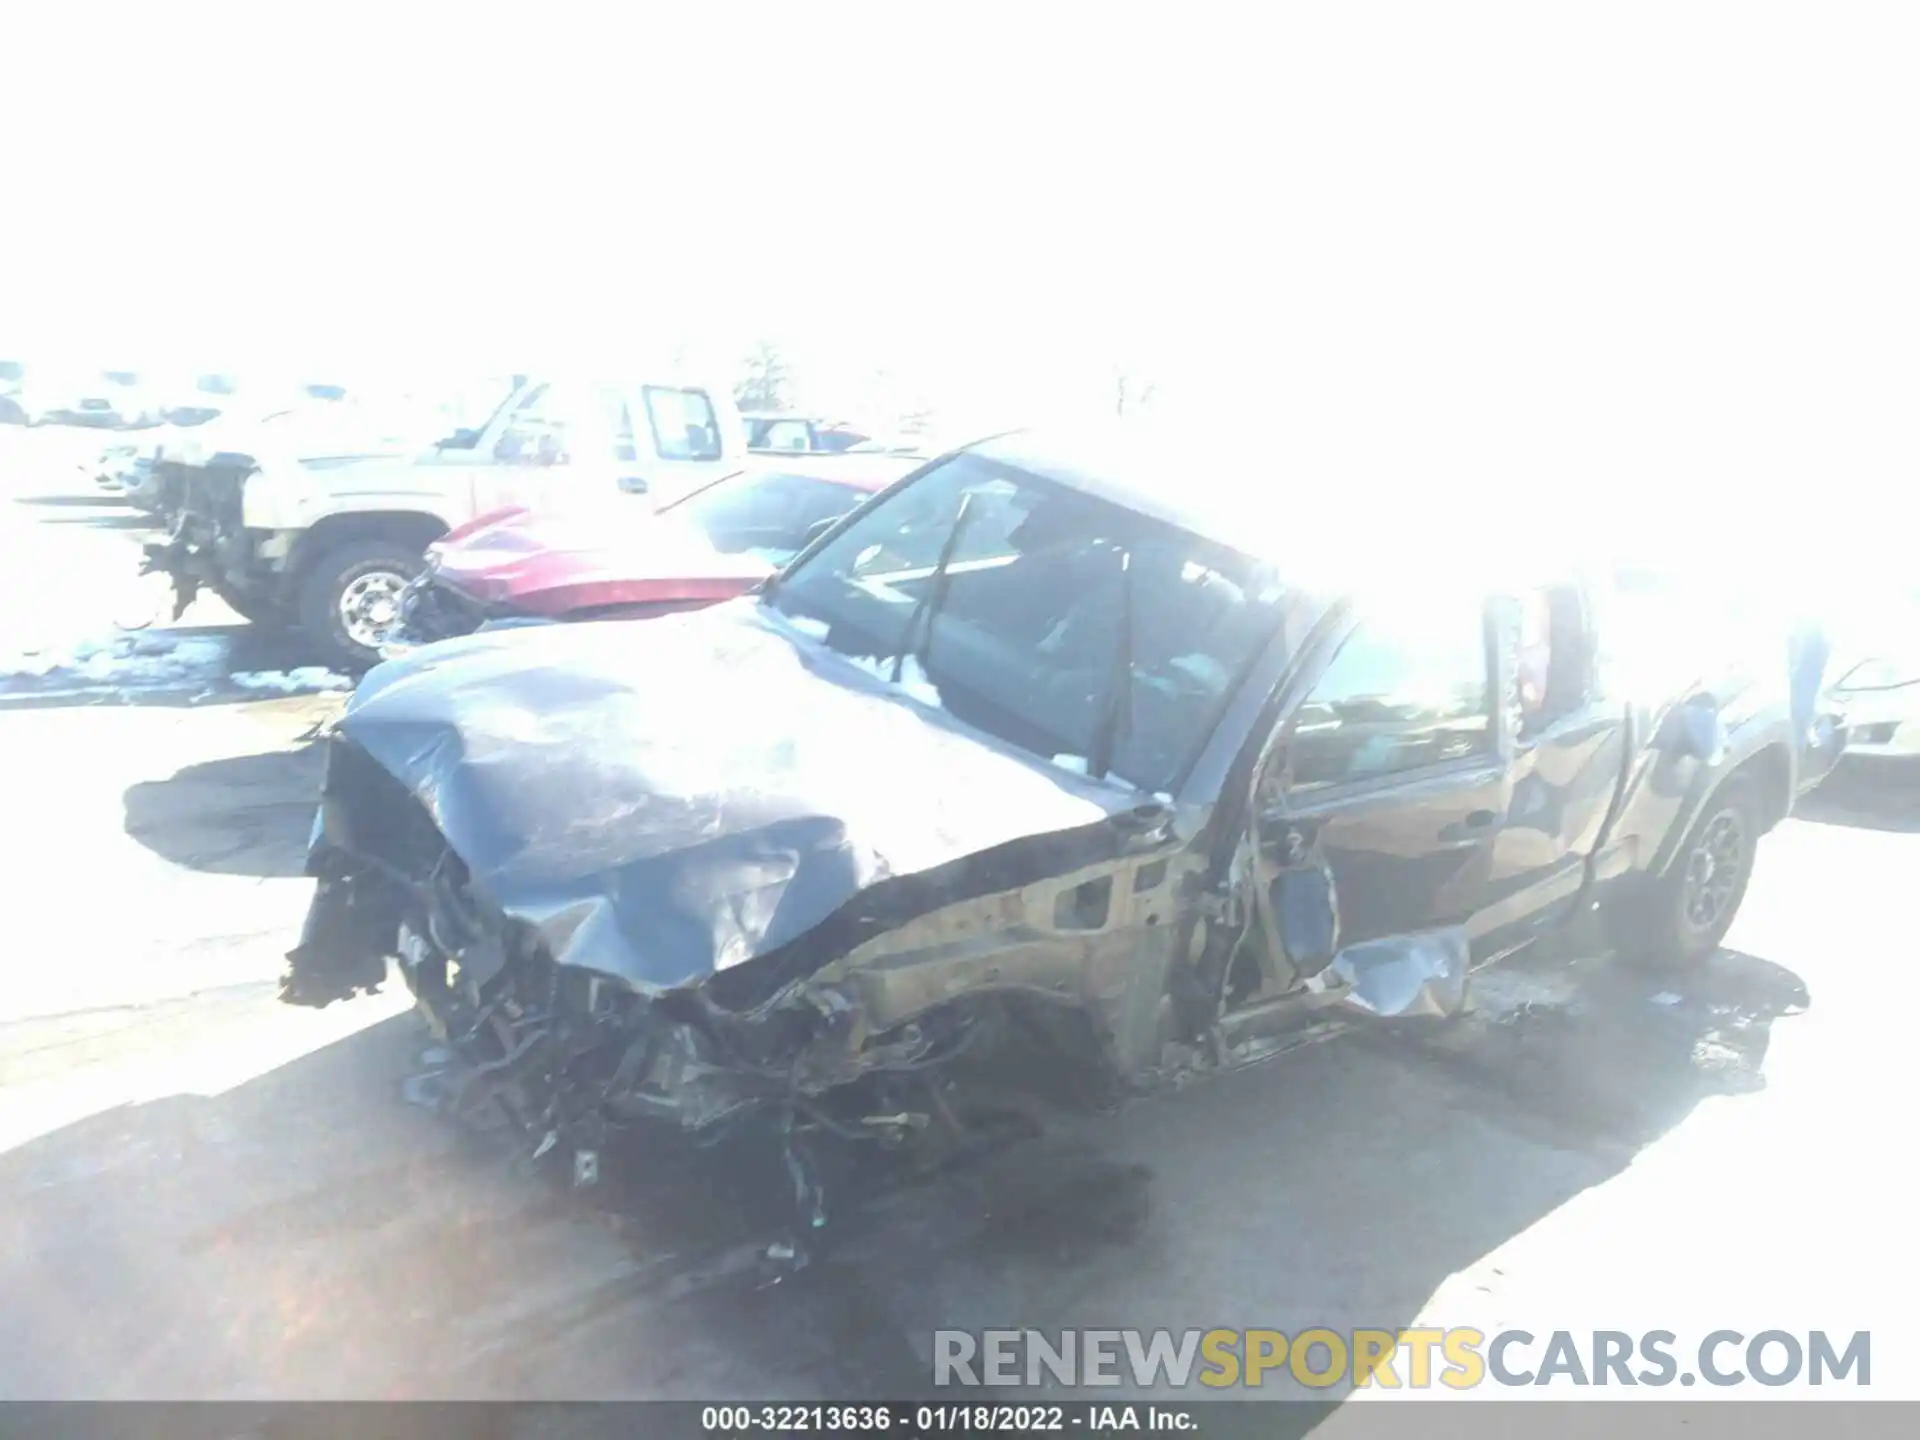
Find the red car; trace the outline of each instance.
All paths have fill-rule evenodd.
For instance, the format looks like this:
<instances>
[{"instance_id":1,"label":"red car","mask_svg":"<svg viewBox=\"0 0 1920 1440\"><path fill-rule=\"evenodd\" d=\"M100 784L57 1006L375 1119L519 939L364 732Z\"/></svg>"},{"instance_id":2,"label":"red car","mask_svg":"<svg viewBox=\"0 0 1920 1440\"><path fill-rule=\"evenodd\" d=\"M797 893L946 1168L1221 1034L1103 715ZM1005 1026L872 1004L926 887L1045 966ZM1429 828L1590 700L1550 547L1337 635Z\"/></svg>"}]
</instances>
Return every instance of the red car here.
<instances>
[{"instance_id":1,"label":"red car","mask_svg":"<svg viewBox=\"0 0 1920 1440\"><path fill-rule=\"evenodd\" d=\"M402 594L399 620L387 648L394 651L474 632L486 623L642 618L703 607L743 594L782 566L816 534L921 462L878 454L799 459L776 468L732 473L654 514L636 506L630 515L550 516L519 509L498 510L460 526L427 549L425 570Z\"/></svg>"}]
</instances>

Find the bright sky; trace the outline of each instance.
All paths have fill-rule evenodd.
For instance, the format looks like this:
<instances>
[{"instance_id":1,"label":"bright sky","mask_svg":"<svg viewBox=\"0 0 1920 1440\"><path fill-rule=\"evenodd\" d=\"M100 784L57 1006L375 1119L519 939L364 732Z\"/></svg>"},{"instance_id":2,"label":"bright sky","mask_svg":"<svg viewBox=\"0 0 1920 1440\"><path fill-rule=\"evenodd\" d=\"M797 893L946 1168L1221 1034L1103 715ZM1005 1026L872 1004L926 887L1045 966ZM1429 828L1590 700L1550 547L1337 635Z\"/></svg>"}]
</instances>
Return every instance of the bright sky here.
<instances>
[{"instance_id":1,"label":"bright sky","mask_svg":"<svg viewBox=\"0 0 1920 1440\"><path fill-rule=\"evenodd\" d=\"M1698 543L1701 524L1759 524L1799 542L1913 495L1920 191L1920 12L1907 5L1328 6L701 4L100 5L14 2L0 65L7 151L0 243L0 348L128 356L128 364L501 368L678 347L728 374L755 339L777 340L819 393L879 371L987 424L1109 402L1117 369L1149 375L1197 426L1236 427L1277 474L1545 505Z\"/></svg>"}]
</instances>

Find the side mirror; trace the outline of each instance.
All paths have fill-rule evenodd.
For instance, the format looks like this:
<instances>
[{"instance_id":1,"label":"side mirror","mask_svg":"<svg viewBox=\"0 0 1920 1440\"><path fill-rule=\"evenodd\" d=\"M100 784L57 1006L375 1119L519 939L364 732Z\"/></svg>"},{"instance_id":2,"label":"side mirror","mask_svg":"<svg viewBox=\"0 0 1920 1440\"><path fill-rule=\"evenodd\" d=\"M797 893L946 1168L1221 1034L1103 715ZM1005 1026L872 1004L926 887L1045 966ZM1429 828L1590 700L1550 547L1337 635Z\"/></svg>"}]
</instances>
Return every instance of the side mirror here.
<instances>
[{"instance_id":1,"label":"side mirror","mask_svg":"<svg viewBox=\"0 0 1920 1440\"><path fill-rule=\"evenodd\" d=\"M1156 848L1170 838L1174 815L1172 806L1156 797L1113 817L1111 822L1121 838L1121 849L1129 852Z\"/></svg>"},{"instance_id":2,"label":"side mirror","mask_svg":"<svg viewBox=\"0 0 1920 1440\"><path fill-rule=\"evenodd\" d=\"M643 495L648 493L650 487L645 478L634 475L622 476L617 483L621 491L628 494Z\"/></svg>"},{"instance_id":3,"label":"side mirror","mask_svg":"<svg viewBox=\"0 0 1920 1440\"><path fill-rule=\"evenodd\" d=\"M838 518L828 518L816 522L805 531L802 543L802 548L810 546L823 536L838 523Z\"/></svg>"},{"instance_id":4,"label":"side mirror","mask_svg":"<svg viewBox=\"0 0 1920 1440\"><path fill-rule=\"evenodd\" d=\"M469 428L456 429L453 434L439 441L436 448L445 449L473 449L480 441L480 431Z\"/></svg>"},{"instance_id":5,"label":"side mirror","mask_svg":"<svg viewBox=\"0 0 1920 1440\"><path fill-rule=\"evenodd\" d=\"M1710 766L1718 766L1725 757L1727 740L1725 723L1716 705L1704 698L1698 698L1680 707L1674 718L1671 743L1676 752Z\"/></svg>"}]
</instances>

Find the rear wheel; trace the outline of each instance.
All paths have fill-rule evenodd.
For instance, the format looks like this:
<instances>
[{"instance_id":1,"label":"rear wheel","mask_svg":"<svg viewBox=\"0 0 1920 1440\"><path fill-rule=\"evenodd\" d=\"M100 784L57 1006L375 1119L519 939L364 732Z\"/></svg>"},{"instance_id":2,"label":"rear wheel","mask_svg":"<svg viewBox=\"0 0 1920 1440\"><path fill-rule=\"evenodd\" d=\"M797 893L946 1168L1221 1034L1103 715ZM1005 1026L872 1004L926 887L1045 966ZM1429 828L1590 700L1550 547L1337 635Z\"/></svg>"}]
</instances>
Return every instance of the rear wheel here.
<instances>
[{"instance_id":1,"label":"rear wheel","mask_svg":"<svg viewBox=\"0 0 1920 1440\"><path fill-rule=\"evenodd\" d=\"M1685 839L1669 873L1624 908L1615 920L1615 935L1621 957L1631 963L1657 968L1685 967L1700 963L1717 949L1736 916L1750 879L1761 829L1759 806L1754 785L1744 776L1734 776L1710 797Z\"/></svg>"},{"instance_id":2,"label":"rear wheel","mask_svg":"<svg viewBox=\"0 0 1920 1440\"><path fill-rule=\"evenodd\" d=\"M401 592L422 567L421 553L393 540L370 539L346 542L322 554L312 565L299 588L298 614L303 630L324 645L332 659L354 670L367 668L380 661L379 647L395 636L399 628Z\"/></svg>"}]
</instances>

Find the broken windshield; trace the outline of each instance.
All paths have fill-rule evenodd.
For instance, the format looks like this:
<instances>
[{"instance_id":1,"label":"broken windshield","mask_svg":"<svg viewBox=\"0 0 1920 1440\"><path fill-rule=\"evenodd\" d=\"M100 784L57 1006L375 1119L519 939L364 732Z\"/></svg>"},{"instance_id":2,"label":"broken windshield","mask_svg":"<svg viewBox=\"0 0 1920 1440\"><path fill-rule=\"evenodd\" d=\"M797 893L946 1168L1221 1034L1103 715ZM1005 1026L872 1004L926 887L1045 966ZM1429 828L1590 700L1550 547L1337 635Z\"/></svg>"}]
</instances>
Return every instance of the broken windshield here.
<instances>
[{"instance_id":1,"label":"broken windshield","mask_svg":"<svg viewBox=\"0 0 1920 1440\"><path fill-rule=\"evenodd\" d=\"M824 637L826 645L891 677L898 659L909 656L913 694L936 701L960 719L1065 767L1085 772L1096 754L1108 760L1112 778L1146 791L1170 791L1180 782L1246 671L1279 624L1281 592L1270 571L1250 557L1110 502L978 456L962 454L929 471L866 513L771 586L765 603ZM954 527L964 501L967 519L957 538Z\"/></svg>"}]
</instances>

